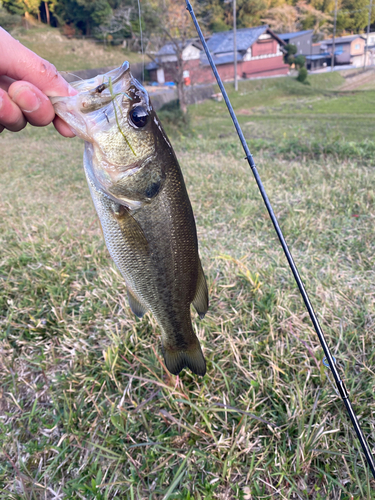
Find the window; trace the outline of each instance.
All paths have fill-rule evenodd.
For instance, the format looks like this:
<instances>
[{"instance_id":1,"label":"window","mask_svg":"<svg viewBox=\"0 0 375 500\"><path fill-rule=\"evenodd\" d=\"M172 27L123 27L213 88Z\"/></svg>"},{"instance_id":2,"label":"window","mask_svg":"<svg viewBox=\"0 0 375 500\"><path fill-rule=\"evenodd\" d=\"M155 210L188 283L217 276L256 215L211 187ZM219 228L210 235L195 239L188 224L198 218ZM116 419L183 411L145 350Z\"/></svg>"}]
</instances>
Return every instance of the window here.
<instances>
[{"instance_id":1,"label":"window","mask_svg":"<svg viewBox=\"0 0 375 500\"><path fill-rule=\"evenodd\" d=\"M360 48L360 44L355 44L355 50L359 50Z\"/></svg>"}]
</instances>

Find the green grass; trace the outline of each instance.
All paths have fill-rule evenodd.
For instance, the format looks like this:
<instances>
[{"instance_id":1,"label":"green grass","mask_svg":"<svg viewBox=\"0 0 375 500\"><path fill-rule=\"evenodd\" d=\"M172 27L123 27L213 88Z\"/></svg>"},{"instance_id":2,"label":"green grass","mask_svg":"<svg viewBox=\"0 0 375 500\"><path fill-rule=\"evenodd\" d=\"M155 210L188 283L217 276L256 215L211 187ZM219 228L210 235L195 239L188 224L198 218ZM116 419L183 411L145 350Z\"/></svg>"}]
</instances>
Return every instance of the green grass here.
<instances>
[{"instance_id":1,"label":"green grass","mask_svg":"<svg viewBox=\"0 0 375 500\"><path fill-rule=\"evenodd\" d=\"M45 26L41 27L35 27L28 30L17 28L11 34L16 38L24 45L39 55L54 64L59 71L70 71L88 69L120 65L127 59L130 63L142 62L142 55L122 49L119 47L104 46L91 39L77 39L73 38L69 39L61 34L59 29Z\"/></svg>"},{"instance_id":2,"label":"green grass","mask_svg":"<svg viewBox=\"0 0 375 500\"><path fill-rule=\"evenodd\" d=\"M375 118L375 91L351 91L345 92L338 89L345 79L337 72L318 75L308 75L309 85L304 85L291 78L278 78L240 82L239 93L235 93L232 86L228 84L230 97L246 137L250 140L266 140L266 148L279 149L291 141L299 144L303 150L318 142L323 149L333 144L353 142L359 144L375 140L373 123ZM210 140L224 137L219 136L233 137L233 142L237 144L236 135L224 102L207 101L191 109L193 128L199 134Z\"/></svg>"},{"instance_id":3,"label":"green grass","mask_svg":"<svg viewBox=\"0 0 375 500\"><path fill-rule=\"evenodd\" d=\"M83 175L81 141L61 138L51 127L1 134L0 191L0 382L0 499L51 499L61 492L64 499L257 499L371 500L375 488L329 371L322 364L323 354L237 140L226 127L227 120L221 103L207 102L191 110L192 134L171 136L182 167L196 217L201 256L210 291L210 308L205 320L193 320L207 360L207 375L201 379L185 371L178 380L164 369L160 349L160 331L152 316L137 320L128 307L123 280L109 258ZM374 258L375 246L375 175L372 152L375 123L371 106L361 115L336 107L329 135L314 135L323 119L314 109L308 113L309 123L280 113L275 121L268 108L283 105L291 109L303 99L318 99L330 106L334 89L342 83L338 74L311 78L311 87L286 79L245 82L234 101L236 109L255 109L253 116L239 115L257 125L244 127L255 152L256 163L334 355L371 448L375 448L375 284ZM342 128L345 114L350 115L352 139L347 141ZM321 142L332 149L301 152L299 148ZM372 94L357 93L358 105ZM306 127L300 138L291 133L299 127ZM340 149L348 142L353 149Z\"/></svg>"}]
</instances>

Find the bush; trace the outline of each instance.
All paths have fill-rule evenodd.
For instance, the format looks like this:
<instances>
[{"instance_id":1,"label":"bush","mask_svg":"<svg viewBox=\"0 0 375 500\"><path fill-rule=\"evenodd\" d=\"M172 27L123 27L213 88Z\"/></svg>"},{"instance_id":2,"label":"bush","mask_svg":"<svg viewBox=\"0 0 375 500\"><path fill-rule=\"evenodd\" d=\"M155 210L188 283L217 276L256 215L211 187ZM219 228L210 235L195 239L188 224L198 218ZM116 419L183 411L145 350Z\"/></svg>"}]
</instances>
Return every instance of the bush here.
<instances>
[{"instance_id":1,"label":"bush","mask_svg":"<svg viewBox=\"0 0 375 500\"><path fill-rule=\"evenodd\" d=\"M163 125L171 126L175 130L183 131L186 134L190 129L190 117L188 113L184 114L181 110L179 100L177 99L163 105L157 113Z\"/></svg>"},{"instance_id":2,"label":"bush","mask_svg":"<svg viewBox=\"0 0 375 500\"><path fill-rule=\"evenodd\" d=\"M293 44L288 43L284 48L284 54L283 59L284 57L284 63L291 65L294 63L294 56L297 52L297 47Z\"/></svg>"},{"instance_id":3,"label":"bush","mask_svg":"<svg viewBox=\"0 0 375 500\"><path fill-rule=\"evenodd\" d=\"M301 67L299 70L298 74L297 79L299 82L304 83L307 78L308 74L308 72L306 68L305 67Z\"/></svg>"},{"instance_id":4,"label":"bush","mask_svg":"<svg viewBox=\"0 0 375 500\"><path fill-rule=\"evenodd\" d=\"M4 28L5 30L10 31L16 27L21 26L22 26L22 19L21 15L16 14L12 14L4 9L0 7L0 26Z\"/></svg>"},{"instance_id":5,"label":"bush","mask_svg":"<svg viewBox=\"0 0 375 500\"><path fill-rule=\"evenodd\" d=\"M294 57L294 62L296 66L296 67L303 68L305 65L305 56L301 55L299 55Z\"/></svg>"}]
</instances>

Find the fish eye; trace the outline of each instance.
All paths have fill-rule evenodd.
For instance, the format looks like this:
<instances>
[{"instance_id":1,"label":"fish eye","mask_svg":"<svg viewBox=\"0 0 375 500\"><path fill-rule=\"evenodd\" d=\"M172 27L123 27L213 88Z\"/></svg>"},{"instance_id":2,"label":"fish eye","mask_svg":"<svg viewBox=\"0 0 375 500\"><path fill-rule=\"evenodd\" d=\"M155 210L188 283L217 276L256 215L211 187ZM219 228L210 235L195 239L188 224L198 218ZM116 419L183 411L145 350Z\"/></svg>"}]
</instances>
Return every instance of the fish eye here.
<instances>
[{"instance_id":1,"label":"fish eye","mask_svg":"<svg viewBox=\"0 0 375 500\"><path fill-rule=\"evenodd\" d=\"M98 93L102 93L106 88L107 87L104 83L96 87L95 91Z\"/></svg>"},{"instance_id":2,"label":"fish eye","mask_svg":"<svg viewBox=\"0 0 375 500\"><path fill-rule=\"evenodd\" d=\"M130 119L133 124L138 128L140 128L145 127L148 121L148 115L147 111L144 107L140 106L136 106L138 107L133 108L131 112L130 113Z\"/></svg>"}]
</instances>

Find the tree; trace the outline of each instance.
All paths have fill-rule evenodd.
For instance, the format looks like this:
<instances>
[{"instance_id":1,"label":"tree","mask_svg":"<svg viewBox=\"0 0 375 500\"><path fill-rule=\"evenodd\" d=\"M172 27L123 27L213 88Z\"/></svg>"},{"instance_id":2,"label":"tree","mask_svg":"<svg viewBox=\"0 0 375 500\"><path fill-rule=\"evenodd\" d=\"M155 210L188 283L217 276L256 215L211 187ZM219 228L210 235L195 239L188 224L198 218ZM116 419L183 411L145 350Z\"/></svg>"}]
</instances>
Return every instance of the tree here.
<instances>
[{"instance_id":1,"label":"tree","mask_svg":"<svg viewBox=\"0 0 375 500\"><path fill-rule=\"evenodd\" d=\"M141 20L139 17L138 3L133 0L108 0L112 10L111 14L106 18L104 22L94 29L94 33L104 40L110 38L112 44L117 44L121 43L126 39L131 40L131 50L141 50L141 46L147 47L151 37L157 26L159 18L155 16L155 7L148 2L142 3L141 8ZM142 43L141 42L141 30L142 32Z\"/></svg>"},{"instance_id":2,"label":"tree","mask_svg":"<svg viewBox=\"0 0 375 500\"><path fill-rule=\"evenodd\" d=\"M134 15L134 6L122 5L112 12L112 15L106 19L106 22L95 28L94 33L104 40L108 40L109 35L113 43L120 43L126 38L130 38L132 35L132 19Z\"/></svg>"},{"instance_id":3,"label":"tree","mask_svg":"<svg viewBox=\"0 0 375 500\"><path fill-rule=\"evenodd\" d=\"M3 6L9 13L23 16L25 12L25 5L23 1L21 0L3 0L2 2Z\"/></svg>"},{"instance_id":4,"label":"tree","mask_svg":"<svg viewBox=\"0 0 375 500\"><path fill-rule=\"evenodd\" d=\"M271 29L279 33L286 32L293 32L298 30L298 23L299 21L298 12L295 6L284 4L284 5L272 8L267 12L267 17L262 19L263 22L269 25Z\"/></svg>"},{"instance_id":5,"label":"tree","mask_svg":"<svg viewBox=\"0 0 375 500\"><path fill-rule=\"evenodd\" d=\"M294 5L284 4L269 10L267 14L267 18L261 19L265 22L275 31L279 33L296 31L301 30L313 29L315 35L326 34L330 28L329 23L331 15L320 10L314 7L313 3L308 3L304 0L300 0Z\"/></svg>"},{"instance_id":6,"label":"tree","mask_svg":"<svg viewBox=\"0 0 375 500\"><path fill-rule=\"evenodd\" d=\"M289 64L290 67L293 63L294 65L295 57L296 52L297 54L297 49L296 45L289 43L284 47L284 57L283 55L284 62L285 64Z\"/></svg>"},{"instance_id":7,"label":"tree","mask_svg":"<svg viewBox=\"0 0 375 500\"><path fill-rule=\"evenodd\" d=\"M182 3L171 0L155 0L153 4L155 25L152 31L152 41L155 47L160 47L168 42L172 45L176 57L175 66L175 81L181 110L185 114L187 110L184 81L183 75L185 63L183 59L183 52L189 39L197 35L189 14L185 7Z\"/></svg>"},{"instance_id":8,"label":"tree","mask_svg":"<svg viewBox=\"0 0 375 500\"><path fill-rule=\"evenodd\" d=\"M306 61L305 56L301 55L295 55L297 52L297 48L294 44L288 43L284 48L284 62L290 66L294 65L296 69L299 69L297 80L301 82L305 81L308 75L307 70L305 67L305 63Z\"/></svg>"},{"instance_id":9,"label":"tree","mask_svg":"<svg viewBox=\"0 0 375 500\"><path fill-rule=\"evenodd\" d=\"M104 23L111 14L112 12L112 8L107 0L59 0L54 10L57 16L64 22L73 24L86 35L91 35L93 28L94 28Z\"/></svg>"},{"instance_id":10,"label":"tree","mask_svg":"<svg viewBox=\"0 0 375 500\"><path fill-rule=\"evenodd\" d=\"M297 79L299 82L304 83L306 81L308 74L307 69L305 67L301 67L298 74ZM307 84L310 82L306 82Z\"/></svg>"},{"instance_id":11,"label":"tree","mask_svg":"<svg viewBox=\"0 0 375 500\"><path fill-rule=\"evenodd\" d=\"M233 19L232 0L197 0L197 6L200 11L200 17L203 21L204 25L212 32L225 31L233 28ZM267 16L270 9L279 7L285 3L285 0L237 0L236 5L236 12L237 24L239 28L259 26L266 15Z\"/></svg>"},{"instance_id":12,"label":"tree","mask_svg":"<svg viewBox=\"0 0 375 500\"><path fill-rule=\"evenodd\" d=\"M337 17L337 33L344 32L344 31L349 32L358 33L365 30L367 26L369 11L368 12L369 4L369 0L343 0L339 3ZM375 7L372 10L371 22L375 21Z\"/></svg>"},{"instance_id":13,"label":"tree","mask_svg":"<svg viewBox=\"0 0 375 500\"><path fill-rule=\"evenodd\" d=\"M37 15L39 11L39 7L42 0L3 0L3 5L6 10L13 14L23 15L27 12L34 15Z\"/></svg>"},{"instance_id":14,"label":"tree","mask_svg":"<svg viewBox=\"0 0 375 500\"><path fill-rule=\"evenodd\" d=\"M296 6L298 14L298 18L299 28L303 30L313 29L315 36L325 35L328 33L330 20L331 20L332 12L325 12L321 10L316 8L313 4L308 2L304 0L299 0Z\"/></svg>"}]
</instances>

